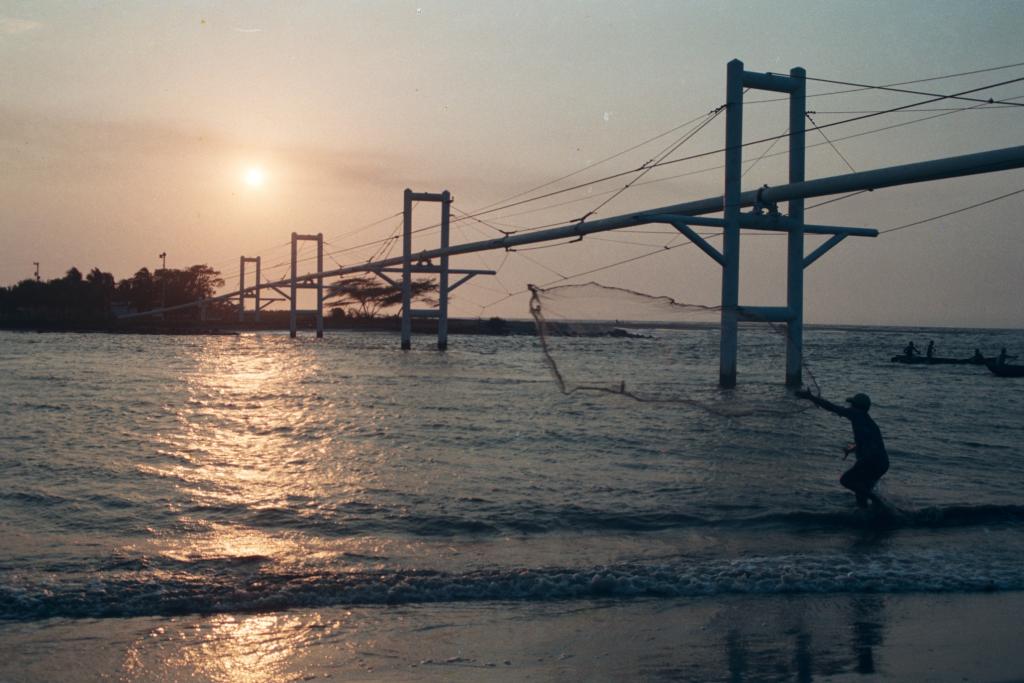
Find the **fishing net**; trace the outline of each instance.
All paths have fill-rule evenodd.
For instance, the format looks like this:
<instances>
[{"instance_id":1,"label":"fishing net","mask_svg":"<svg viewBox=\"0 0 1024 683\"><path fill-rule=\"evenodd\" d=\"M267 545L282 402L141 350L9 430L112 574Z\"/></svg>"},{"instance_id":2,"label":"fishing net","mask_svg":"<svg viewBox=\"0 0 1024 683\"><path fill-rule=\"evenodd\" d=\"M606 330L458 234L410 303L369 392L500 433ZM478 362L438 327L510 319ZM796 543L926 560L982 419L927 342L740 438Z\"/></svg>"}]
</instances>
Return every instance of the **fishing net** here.
<instances>
[{"instance_id":1,"label":"fishing net","mask_svg":"<svg viewBox=\"0 0 1024 683\"><path fill-rule=\"evenodd\" d=\"M785 326L768 323L746 313L741 319L739 337L742 383L730 391L718 387L721 307L681 303L671 298L592 283L544 288L531 286L530 311L536 323L543 357L560 391L567 395L583 392L618 395L639 401L684 404L727 417L761 413L793 413L808 409L809 404L795 401L784 387L786 346L788 342ZM804 379L820 394L817 384L807 364L803 367Z\"/></svg>"}]
</instances>

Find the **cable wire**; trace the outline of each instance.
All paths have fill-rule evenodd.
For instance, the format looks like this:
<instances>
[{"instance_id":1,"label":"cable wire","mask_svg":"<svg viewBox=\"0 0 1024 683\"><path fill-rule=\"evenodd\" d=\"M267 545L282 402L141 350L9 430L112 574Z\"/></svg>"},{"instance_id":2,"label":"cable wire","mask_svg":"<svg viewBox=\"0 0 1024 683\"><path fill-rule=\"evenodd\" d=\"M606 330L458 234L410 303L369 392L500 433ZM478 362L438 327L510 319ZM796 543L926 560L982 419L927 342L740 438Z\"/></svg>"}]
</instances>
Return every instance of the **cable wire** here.
<instances>
[{"instance_id":1,"label":"cable wire","mask_svg":"<svg viewBox=\"0 0 1024 683\"><path fill-rule=\"evenodd\" d=\"M705 120L660 154L644 164L640 172L624 186L603 201L578 220L581 224L591 216L629 189L655 167L659 161L663 160L691 139L708 125L724 110L724 106L716 109L706 116Z\"/></svg>"},{"instance_id":2,"label":"cable wire","mask_svg":"<svg viewBox=\"0 0 1024 683\"><path fill-rule=\"evenodd\" d=\"M856 116L814 127L812 130L820 130L863 120L900 111L945 99L969 99L962 97L967 94L1005 85L1024 81L1024 76L966 90L949 95L937 95L931 99ZM476 217L557 195L645 170L645 165L629 170L613 174L597 179L515 202L470 214ZM726 152L726 147L716 149L679 158L651 164L648 168L654 168L676 164ZM780 136L772 136L744 143L739 146L744 148L790 136L791 132ZM980 104L987 105L989 101L981 100Z\"/></svg>"},{"instance_id":3,"label":"cable wire","mask_svg":"<svg viewBox=\"0 0 1024 683\"><path fill-rule=\"evenodd\" d=\"M805 112L807 119L811 122L813 129L818 131L835 152L843 161L850 170L852 172L856 172L853 166L824 132L817 124L812 117L810 112Z\"/></svg>"},{"instance_id":4,"label":"cable wire","mask_svg":"<svg viewBox=\"0 0 1024 683\"><path fill-rule=\"evenodd\" d=\"M1017 190L951 211L935 216L899 226L879 231L879 235L887 234L923 224L963 212L989 204L1023 193L1024 193L1024 187Z\"/></svg>"},{"instance_id":5,"label":"cable wire","mask_svg":"<svg viewBox=\"0 0 1024 683\"><path fill-rule=\"evenodd\" d=\"M974 75L1024 66L1024 62L1020 62L1001 66L984 68L975 70L944 75L887 84L885 87L892 87L955 78L970 75ZM812 94L808 94L808 98L815 97L822 97L853 93L874 89L874 86L860 86L851 89ZM789 97L778 97L752 101L745 104L759 104L783 101L788 101Z\"/></svg>"},{"instance_id":6,"label":"cable wire","mask_svg":"<svg viewBox=\"0 0 1024 683\"><path fill-rule=\"evenodd\" d=\"M888 86L869 85L843 81L805 76L805 80L841 85L853 86L863 89L877 90L907 94L919 95L941 99L953 99L1008 106L1024 107L1024 103L1019 103L1001 100L972 98L962 96L977 91L971 89L955 95L942 95L930 92L905 89ZM1014 79L1003 84L1015 82L1021 79ZM998 84L994 86L987 86L978 90L997 86L1002 84Z\"/></svg>"},{"instance_id":7,"label":"cable wire","mask_svg":"<svg viewBox=\"0 0 1024 683\"><path fill-rule=\"evenodd\" d=\"M709 114L705 114L693 118L662 133L634 145L626 149L585 166L579 169L532 188L510 196L506 198L474 210L473 213L477 215L497 204L501 204L550 186L574 176L640 148L654 141L671 134L696 122Z\"/></svg>"}]
</instances>

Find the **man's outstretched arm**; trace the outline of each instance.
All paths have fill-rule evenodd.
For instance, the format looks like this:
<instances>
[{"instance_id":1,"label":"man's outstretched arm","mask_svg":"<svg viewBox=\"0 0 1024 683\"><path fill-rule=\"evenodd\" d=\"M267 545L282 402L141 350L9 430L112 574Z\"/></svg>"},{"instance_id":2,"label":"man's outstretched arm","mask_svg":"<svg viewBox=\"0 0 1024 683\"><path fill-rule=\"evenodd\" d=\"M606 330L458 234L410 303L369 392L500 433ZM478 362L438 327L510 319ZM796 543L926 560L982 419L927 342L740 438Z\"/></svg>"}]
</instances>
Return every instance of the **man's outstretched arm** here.
<instances>
[{"instance_id":1,"label":"man's outstretched arm","mask_svg":"<svg viewBox=\"0 0 1024 683\"><path fill-rule=\"evenodd\" d=\"M849 414L849 409L835 404L819 396L815 396L808 389L801 389L796 392L797 397L809 400L816 405L822 408L841 416L845 417Z\"/></svg>"}]
</instances>

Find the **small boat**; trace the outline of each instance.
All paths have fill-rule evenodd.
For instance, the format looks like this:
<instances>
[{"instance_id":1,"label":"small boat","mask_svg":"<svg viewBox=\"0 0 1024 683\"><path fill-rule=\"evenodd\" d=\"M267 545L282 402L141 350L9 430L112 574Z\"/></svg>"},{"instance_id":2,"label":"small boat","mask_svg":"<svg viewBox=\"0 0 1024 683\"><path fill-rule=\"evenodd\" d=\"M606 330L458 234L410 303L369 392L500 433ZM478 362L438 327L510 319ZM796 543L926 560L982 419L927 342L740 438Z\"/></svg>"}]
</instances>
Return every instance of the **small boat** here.
<instances>
[{"instance_id":1,"label":"small boat","mask_svg":"<svg viewBox=\"0 0 1024 683\"><path fill-rule=\"evenodd\" d=\"M1016 365L1004 363L1000 364L995 362L989 362L987 365L988 369L994 374L1001 377L1024 377L1024 365Z\"/></svg>"},{"instance_id":2,"label":"small boat","mask_svg":"<svg viewBox=\"0 0 1024 683\"><path fill-rule=\"evenodd\" d=\"M953 358L918 356L909 356L903 354L891 357L891 362L904 364L923 365L980 364L984 363L989 359L983 360L979 360L972 357L961 359Z\"/></svg>"}]
</instances>

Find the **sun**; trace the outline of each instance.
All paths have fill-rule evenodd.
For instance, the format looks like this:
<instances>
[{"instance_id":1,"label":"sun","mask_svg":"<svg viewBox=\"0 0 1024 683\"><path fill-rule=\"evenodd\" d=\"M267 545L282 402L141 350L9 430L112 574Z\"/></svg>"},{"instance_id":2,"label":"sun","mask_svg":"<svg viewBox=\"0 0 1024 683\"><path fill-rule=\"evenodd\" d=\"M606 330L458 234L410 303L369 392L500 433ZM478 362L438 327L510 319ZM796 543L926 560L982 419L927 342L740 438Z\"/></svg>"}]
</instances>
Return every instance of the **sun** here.
<instances>
[{"instance_id":1,"label":"sun","mask_svg":"<svg viewBox=\"0 0 1024 683\"><path fill-rule=\"evenodd\" d=\"M267 178L265 170L260 166L250 166L245 169L243 179L246 185L252 188L260 188L264 186Z\"/></svg>"}]
</instances>

